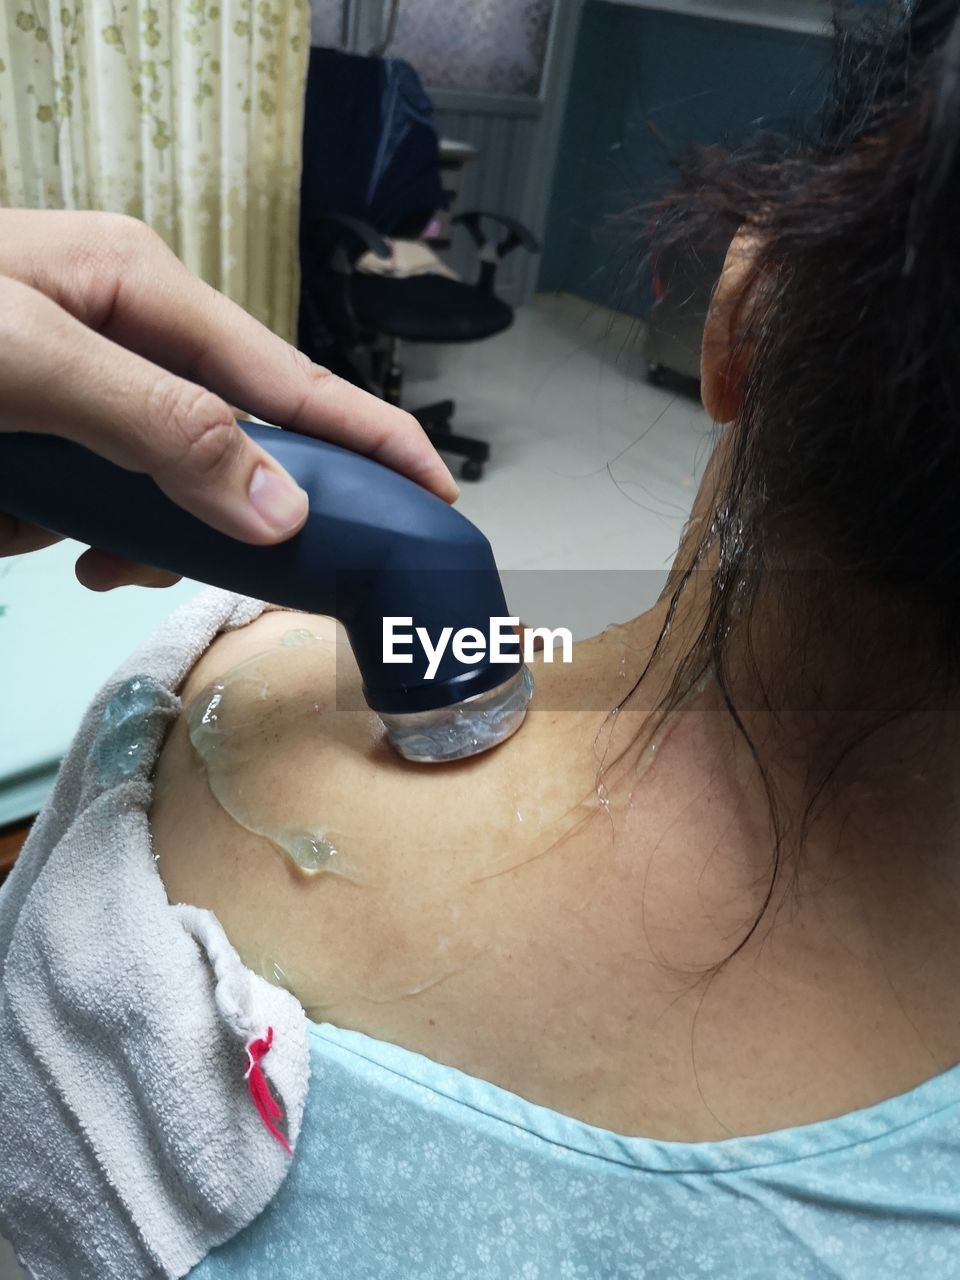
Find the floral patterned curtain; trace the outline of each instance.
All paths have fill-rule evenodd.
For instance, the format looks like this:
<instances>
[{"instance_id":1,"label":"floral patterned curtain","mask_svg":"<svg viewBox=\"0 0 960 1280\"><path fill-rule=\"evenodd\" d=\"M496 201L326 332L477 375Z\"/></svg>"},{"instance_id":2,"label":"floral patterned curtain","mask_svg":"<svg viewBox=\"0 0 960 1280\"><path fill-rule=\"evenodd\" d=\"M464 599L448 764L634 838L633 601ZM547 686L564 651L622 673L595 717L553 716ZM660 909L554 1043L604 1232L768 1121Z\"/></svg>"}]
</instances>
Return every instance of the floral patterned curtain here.
<instances>
[{"instance_id":1,"label":"floral patterned curtain","mask_svg":"<svg viewBox=\"0 0 960 1280\"><path fill-rule=\"evenodd\" d=\"M306 0L165 0L155 5L141 0L0 0L0 205L106 209L134 214L151 224L190 268L287 338L294 333L298 270L297 229L303 100L309 39L309 6Z\"/></svg>"}]
</instances>

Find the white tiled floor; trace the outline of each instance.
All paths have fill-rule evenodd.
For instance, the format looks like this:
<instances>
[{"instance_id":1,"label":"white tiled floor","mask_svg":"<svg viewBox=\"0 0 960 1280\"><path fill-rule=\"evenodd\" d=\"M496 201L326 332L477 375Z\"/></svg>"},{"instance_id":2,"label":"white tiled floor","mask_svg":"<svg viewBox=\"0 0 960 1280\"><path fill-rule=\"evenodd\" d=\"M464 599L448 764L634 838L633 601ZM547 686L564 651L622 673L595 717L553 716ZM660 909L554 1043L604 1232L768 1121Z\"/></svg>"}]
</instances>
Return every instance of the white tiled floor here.
<instances>
[{"instance_id":1,"label":"white tiled floor","mask_svg":"<svg viewBox=\"0 0 960 1280\"><path fill-rule=\"evenodd\" d=\"M490 441L493 456L482 481L464 485L459 508L489 536L502 569L525 571L507 575L509 603L528 621L570 626L578 636L592 633L608 622L632 617L656 599L709 453L711 430L707 417L692 399L648 385L636 323L568 296L544 295L518 313L514 329L483 344L404 352L409 405L450 397L457 400L456 430ZM8 1248L0 1240L0 1280L13 1280L21 1275Z\"/></svg>"}]
</instances>

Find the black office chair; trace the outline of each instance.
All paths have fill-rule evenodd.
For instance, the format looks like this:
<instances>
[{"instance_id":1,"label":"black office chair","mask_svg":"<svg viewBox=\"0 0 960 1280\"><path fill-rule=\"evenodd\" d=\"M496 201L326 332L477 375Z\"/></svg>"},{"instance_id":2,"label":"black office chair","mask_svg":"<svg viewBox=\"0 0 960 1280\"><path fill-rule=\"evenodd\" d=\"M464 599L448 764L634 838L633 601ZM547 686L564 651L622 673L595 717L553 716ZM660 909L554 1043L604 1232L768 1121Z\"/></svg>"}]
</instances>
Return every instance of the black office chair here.
<instances>
[{"instance_id":1,"label":"black office chair","mask_svg":"<svg viewBox=\"0 0 960 1280\"><path fill-rule=\"evenodd\" d=\"M403 63L316 49L311 51L304 129L304 161L301 206L301 297L299 337L300 347L314 359L395 404L401 403L403 379L398 350L401 342L442 343L477 341L508 329L515 313L494 293L497 265L518 246L535 253L540 249L531 231L513 218L480 210L461 214L451 221L466 228L480 254L477 282L470 284L432 273L399 279L355 270L357 261L367 251L389 258L384 235L415 239L446 203L440 178L439 148L430 118L432 109L413 70ZM437 449L463 458L462 476L479 480L490 451L487 442L453 433L451 422L456 406L450 399L413 410ZM355 357L359 349L370 353L370 379L362 375ZM485 224L494 223L505 233L498 239L487 238ZM334 104L341 118L331 138L330 115Z\"/></svg>"}]
</instances>

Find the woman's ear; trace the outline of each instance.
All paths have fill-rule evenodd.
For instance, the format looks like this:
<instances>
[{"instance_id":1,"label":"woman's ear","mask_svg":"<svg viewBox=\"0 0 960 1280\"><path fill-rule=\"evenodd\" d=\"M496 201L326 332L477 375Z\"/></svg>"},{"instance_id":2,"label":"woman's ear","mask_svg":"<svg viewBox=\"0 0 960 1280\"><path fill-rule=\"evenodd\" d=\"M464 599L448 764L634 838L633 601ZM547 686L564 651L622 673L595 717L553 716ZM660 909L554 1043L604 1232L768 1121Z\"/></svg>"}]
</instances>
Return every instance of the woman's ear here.
<instances>
[{"instance_id":1,"label":"woman's ear","mask_svg":"<svg viewBox=\"0 0 960 1280\"><path fill-rule=\"evenodd\" d=\"M713 293L705 325L701 355L701 396L705 409L715 422L723 424L733 421L740 411L749 357L749 347L743 337L753 283L757 241L755 235L741 230L734 238L728 250L721 275Z\"/></svg>"}]
</instances>

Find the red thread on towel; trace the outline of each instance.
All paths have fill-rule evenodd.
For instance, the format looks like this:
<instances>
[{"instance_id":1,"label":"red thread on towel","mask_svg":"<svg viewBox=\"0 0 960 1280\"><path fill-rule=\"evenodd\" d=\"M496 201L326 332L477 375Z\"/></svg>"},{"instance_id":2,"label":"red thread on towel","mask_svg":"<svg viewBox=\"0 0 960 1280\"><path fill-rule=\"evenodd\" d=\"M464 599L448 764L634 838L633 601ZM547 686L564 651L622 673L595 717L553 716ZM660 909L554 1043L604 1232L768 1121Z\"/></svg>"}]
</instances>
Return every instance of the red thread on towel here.
<instances>
[{"instance_id":1,"label":"red thread on towel","mask_svg":"<svg viewBox=\"0 0 960 1280\"><path fill-rule=\"evenodd\" d=\"M274 1123L282 1115L282 1109L273 1097L267 1084L260 1062L270 1049L273 1041L273 1028L268 1026L266 1037L253 1040L246 1047L249 1063L245 1076L251 1097L265 1126L288 1154L292 1156L292 1150L287 1140Z\"/></svg>"}]
</instances>

